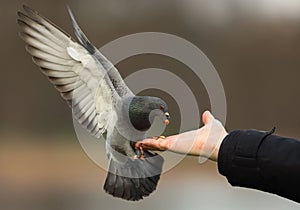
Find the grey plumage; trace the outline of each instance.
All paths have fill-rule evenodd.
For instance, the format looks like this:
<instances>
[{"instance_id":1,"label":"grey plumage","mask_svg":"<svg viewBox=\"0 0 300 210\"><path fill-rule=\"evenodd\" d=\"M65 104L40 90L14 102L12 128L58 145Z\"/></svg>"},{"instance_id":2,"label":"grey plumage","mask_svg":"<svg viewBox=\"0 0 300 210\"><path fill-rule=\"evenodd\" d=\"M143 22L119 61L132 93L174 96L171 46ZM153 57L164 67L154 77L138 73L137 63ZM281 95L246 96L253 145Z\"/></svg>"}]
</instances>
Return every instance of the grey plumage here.
<instances>
[{"instance_id":1,"label":"grey plumage","mask_svg":"<svg viewBox=\"0 0 300 210\"><path fill-rule=\"evenodd\" d=\"M162 157L147 151L145 151L145 160L129 160L124 164L118 165L118 163L113 161L110 164L109 169L106 180L104 186L105 191L114 196L118 197L122 197L128 200L139 200L148 195L155 190L160 177L161 169L163 162ZM131 172L133 178L129 178L125 176L117 175L123 173L127 175L128 172ZM154 158L152 159L148 157ZM134 168L134 170L131 169Z\"/></svg>"},{"instance_id":2,"label":"grey plumage","mask_svg":"<svg viewBox=\"0 0 300 210\"><path fill-rule=\"evenodd\" d=\"M36 63L54 86L60 93L63 99L72 107L73 115L81 125L97 138L106 132L106 145L107 155L110 160L109 170L103 190L114 196L129 200L139 200L148 195L155 190L162 170L163 158L155 153L145 150L145 160L135 158L140 151L135 148L135 142L144 138L146 132L150 127L153 119L152 113L166 121L167 105L161 99L154 97L138 97L133 94L121 77L118 71L99 51L87 38L78 25L70 9L68 8L75 34L80 43L75 42L70 36L48 20L29 7L24 6L25 13L18 11L18 23L22 30L19 36L26 42L26 50L32 55L34 63Z\"/></svg>"}]
</instances>

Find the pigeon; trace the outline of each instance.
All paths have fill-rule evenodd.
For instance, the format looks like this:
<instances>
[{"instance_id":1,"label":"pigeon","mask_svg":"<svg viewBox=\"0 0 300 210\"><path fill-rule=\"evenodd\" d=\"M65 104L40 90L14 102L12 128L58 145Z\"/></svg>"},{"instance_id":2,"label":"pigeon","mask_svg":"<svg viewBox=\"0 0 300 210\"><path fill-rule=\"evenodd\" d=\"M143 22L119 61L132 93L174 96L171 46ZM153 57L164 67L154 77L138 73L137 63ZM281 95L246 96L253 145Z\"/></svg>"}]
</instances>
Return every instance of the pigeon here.
<instances>
[{"instance_id":1,"label":"pigeon","mask_svg":"<svg viewBox=\"0 0 300 210\"><path fill-rule=\"evenodd\" d=\"M137 201L149 195L156 189L162 170L164 160L162 156L151 151L144 150L141 145L136 144L137 141L145 138L146 133L150 128L156 117L167 125L170 121L167 104L161 98L150 96L137 96L128 88L117 69L112 64L87 38L78 25L70 8L68 10L77 40L77 41L50 21L29 7L24 4L23 11L17 13L18 17L17 21L21 30L19 34L26 44L26 49L32 57L34 63L38 65L41 71L60 93L62 97L72 109L72 115L89 133L97 138L105 136L106 153L109 161L108 172L103 189L112 196L132 201Z\"/></svg>"}]
</instances>

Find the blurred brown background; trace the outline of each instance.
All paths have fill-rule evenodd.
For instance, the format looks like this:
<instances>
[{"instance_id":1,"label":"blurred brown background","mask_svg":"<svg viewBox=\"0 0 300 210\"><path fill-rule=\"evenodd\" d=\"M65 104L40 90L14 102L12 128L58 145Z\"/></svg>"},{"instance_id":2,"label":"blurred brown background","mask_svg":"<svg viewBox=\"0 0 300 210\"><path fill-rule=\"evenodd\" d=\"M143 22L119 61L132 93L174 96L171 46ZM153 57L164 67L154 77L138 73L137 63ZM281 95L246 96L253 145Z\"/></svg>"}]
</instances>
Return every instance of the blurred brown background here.
<instances>
[{"instance_id":1,"label":"blurred brown background","mask_svg":"<svg viewBox=\"0 0 300 210\"><path fill-rule=\"evenodd\" d=\"M153 195L138 203L127 202L113 198L103 192L102 187L106 173L92 162L82 150L74 132L70 110L44 76L38 70L25 50L23 41L18 37L18 27L16 23L16 11L21 10L23 4L29 5L54 22L73 36L71 25L66 8L66 4L70 5L82 28L91 41L99 47L121 36L144 31L162 32L177 35L193 43L207 55L217 70L223 83L227 100L227 119L226 126L229 131L237 128L269 130L276 125L277 134L300 138L299 84L300 70L300 0L283 1L277 0L212 0L162 0L93 0L61 1L55 0L9 1L1 0L0 4L1 42L1 74L0 93L2 98L0 108L0 209L57 209L177 209L292 209L299 208L298 204L272 195L251 190L232 188L222 176L218 174L216 164L209 162L199 165L196 158L187 158L175 168L162 176L158 189ZM194 92L199 103L200 112L210 108L208 96L202 84L193 77L188 68L181 63L166 57L155 55L134 56L116 65L124 76L143 68L155 67L169 70L184 78ZM174 104L170 104L170 111L175 117L167 133L176 133L178 126L176 114L178 107ZM163 93L149 90L148 94L158 95ZM166 100L172 102L171 98L166 95Z\"/></svg>"}]
</instances>

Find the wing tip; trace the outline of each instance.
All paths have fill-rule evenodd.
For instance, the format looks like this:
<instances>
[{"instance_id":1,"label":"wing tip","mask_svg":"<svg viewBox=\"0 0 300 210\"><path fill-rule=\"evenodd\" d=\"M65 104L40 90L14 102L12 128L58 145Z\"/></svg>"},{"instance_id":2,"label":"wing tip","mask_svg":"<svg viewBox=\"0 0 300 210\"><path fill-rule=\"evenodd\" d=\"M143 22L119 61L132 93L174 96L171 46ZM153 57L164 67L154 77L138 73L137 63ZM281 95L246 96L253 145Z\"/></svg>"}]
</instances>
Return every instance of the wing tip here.
<instances>
[{"instance_id":1,"label":"wing tip","mask_svg":"<svg viewBox=\"0 0 300 210\"><path fill-rule=\"evenodd\" d=\"M66 7L67 5L67 8L69 15L71 19L72 24L77 26L78 28L78 25L74 15L69 5L67 3Z\"/></svg>"},{"instance_id":2,"label":"wing tip","mask_svg":"<svg viewBox=\"0 0 300 210\"><path fill-rule=\"evenodd\" d=\"M22 7L25 11L33 11L33 9L29 6L25 4L23 4Z\"/></svg>"},{"instance_id":3,"label":"wing tip","mask_svg":"<svg viewBox=\"0 0 300 210\"><path fill-rule=\"evenodd\" d=\"M69 15L74 17L74 16L70 7L69 4L66 4L66 5Z\"/></svg>"},{"instance_id":4,"label":"wing tip","mask_svg":"<svg viewBox=\"0 0 300 210\"><path fill-rule=\"evenodd\" d=\"M35 16L40 16L40 14L38 12L27 5L26 4L22 4L24 5L22 6L24 10L26 13L27 14L31 16L32 18L32 16L37 17Z\"/></svg>"},{"instance_id":5,"label":"wing tip","mask_svg":"<svg viewBox=\"0 0 300 210\"><path fill-rule=\"evenodd\" d=\"M31 7L25 4L22 5L22 6L24 10L27 14L31 14L39 16L41 16L38 12Z\"/></svg>"}]
</instances>

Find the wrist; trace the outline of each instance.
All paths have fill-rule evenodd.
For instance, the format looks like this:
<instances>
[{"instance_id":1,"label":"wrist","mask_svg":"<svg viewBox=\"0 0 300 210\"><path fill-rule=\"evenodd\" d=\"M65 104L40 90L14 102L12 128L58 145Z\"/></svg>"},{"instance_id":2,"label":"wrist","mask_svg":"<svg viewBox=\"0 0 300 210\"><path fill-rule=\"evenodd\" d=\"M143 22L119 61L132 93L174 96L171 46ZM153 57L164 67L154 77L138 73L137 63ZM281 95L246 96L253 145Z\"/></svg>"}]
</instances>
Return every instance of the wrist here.
<instances>
[{"instance_id":1,"label":"wrist","mask_svg":"<svg viewBox=\"0 0 300 210\"><path fill-rule=\"evenodd\" d=\"M217 162L219 154L219 151L222 143L225 138L228 134L226 131L224 131L221 136L216 145L215 146L215 147L212 154L209 158L211 160Z\"/></svg>"}]
</instances>

